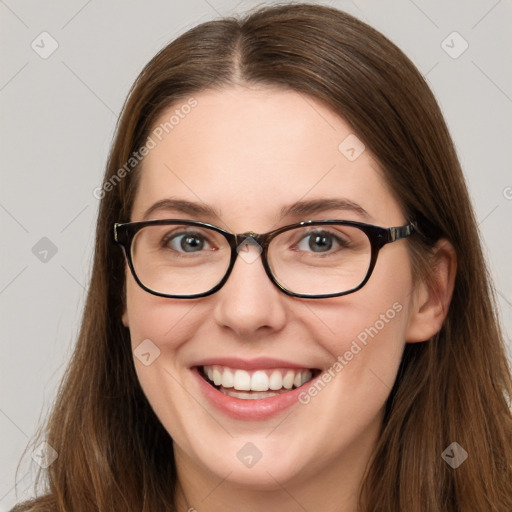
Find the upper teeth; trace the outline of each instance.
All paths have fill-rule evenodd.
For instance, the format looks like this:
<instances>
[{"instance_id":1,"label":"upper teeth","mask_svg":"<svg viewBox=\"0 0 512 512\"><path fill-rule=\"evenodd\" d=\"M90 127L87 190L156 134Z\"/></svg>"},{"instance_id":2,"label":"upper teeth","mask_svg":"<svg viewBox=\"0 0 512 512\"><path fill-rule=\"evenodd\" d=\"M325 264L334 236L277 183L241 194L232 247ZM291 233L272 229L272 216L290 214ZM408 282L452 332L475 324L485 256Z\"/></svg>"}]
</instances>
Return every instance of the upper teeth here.
<instances>
[{"instance_id":1,"label":"upper teeth","mask_svg":"<svg viewBox=\"0 0 512 512\"><path fill-rule=\"evenodd\" d=\"M203 373L216 385L243 391L258 391L279 390L282 388L289 389L300 386L312 379L312 372L308 369L279 369L265 370L247 371L240 369L234 369L217 365L203 367Z\"/></svg>"}]
</instances>

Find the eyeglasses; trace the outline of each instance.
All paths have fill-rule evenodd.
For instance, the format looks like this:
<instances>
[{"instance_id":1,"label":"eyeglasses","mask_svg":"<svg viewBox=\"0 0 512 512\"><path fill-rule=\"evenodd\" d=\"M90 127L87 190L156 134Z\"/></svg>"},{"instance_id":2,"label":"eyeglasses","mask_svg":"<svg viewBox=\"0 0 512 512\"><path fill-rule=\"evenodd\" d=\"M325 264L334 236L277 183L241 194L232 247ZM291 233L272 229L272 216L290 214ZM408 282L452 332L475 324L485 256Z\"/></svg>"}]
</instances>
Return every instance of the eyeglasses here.
<instances>
[{"instance_id":1,"label":"eyeglasses","mask_svg":"<svg viewBox=\"0 0 512 512\"><path fill-rule=\"evenodd\" d=\"M414 223L396 227L385 228L357 222L336 220L307 221L285 226L264 234L253 233L233 234L219 227L204 222L181 220L157 220L114 224L114 240L123 247L132 275L141 288L154 295L171 298L198 298L213 294L225 284L239 255L247 263L252 263L260 255L266 273L275 286L289 296L312 299L336 297L352 293L363 287L370 277L375 266L379 250L385 245L410 236L415 230Z\"/></svg>"}]
</instances>

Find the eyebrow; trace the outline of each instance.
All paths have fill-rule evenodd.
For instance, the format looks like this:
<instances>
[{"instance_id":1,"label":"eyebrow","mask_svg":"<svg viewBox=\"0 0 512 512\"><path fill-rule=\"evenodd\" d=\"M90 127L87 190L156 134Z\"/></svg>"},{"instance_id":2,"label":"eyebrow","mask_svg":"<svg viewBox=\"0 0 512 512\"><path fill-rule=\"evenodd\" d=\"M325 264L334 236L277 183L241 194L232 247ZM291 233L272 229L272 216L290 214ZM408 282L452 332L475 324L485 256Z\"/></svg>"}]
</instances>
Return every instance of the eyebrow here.
<instances>
[{"instance_id":1,"label":"eyebrow","mask_svg":"<svg viewBox=\"0 0 512 512\"><path fill-rule=\"evenodd\" d=\"M366 220L371 219L371 215L360 205L348 199L332 198L318 199L303 201L299 201L290 205L282 207L280 211L280 219L290 216L303 217L330 210L339 210L352 212ZM165 198L157 202L147 209L142 217L145 221L154 213L158 211L165 211L170 210L193 216L214 217L221 218L220 211L204 203L193 202L189 200Z\"/></svg>"},{"instance_id":2,"label":"eyebrow","mask_svg":"<svg viewBox=\"0 0 512 512\"><path fill-rule=\"evenodd\" d=\"M325 199L320 199L297 202L289 206L286 206L281 209L281 218L292 215L299 216L305 216L330 210L336 210L349 211L355 213L366 220L371 218L370 214L360 205L348 199L327 198Z\"/></svg>"},{"instance_id":3,"label":"eyebrow","mask_svg":"<svg viewBox=\"0 0 512 512\"><path fill-rule=\"evenodd\" d=\"M172 210L189 215L213 217L220 217L220 212L211 206L201 203L178 199L167 198L158 201L146 210L143 216L144 220L148 219L154 212L164 210Z\"/></svg>"}]
</instances>

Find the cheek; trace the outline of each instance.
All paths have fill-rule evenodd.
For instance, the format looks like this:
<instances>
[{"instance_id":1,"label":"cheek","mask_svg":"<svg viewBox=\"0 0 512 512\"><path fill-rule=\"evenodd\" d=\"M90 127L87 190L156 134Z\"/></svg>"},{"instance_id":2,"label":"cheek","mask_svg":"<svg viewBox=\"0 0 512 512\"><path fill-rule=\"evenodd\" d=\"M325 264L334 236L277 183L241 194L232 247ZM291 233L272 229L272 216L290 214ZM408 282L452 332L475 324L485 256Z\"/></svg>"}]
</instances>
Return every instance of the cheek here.
<instances>
[{"instance_id":1,"label":"cheek","mask_svg":"<svg viewBox=\"0 0 512 512\"><path fill-rule=\"evenodd\" d=\"M316 304L309 305L312 315L308 315L308 330L315 333L315 341L330 354L332 362L328 372L344 390L344 399L350 400L350 396L359 396L363 405L367 399L383 402L387 397L395 380L405 344L405 336L412 309L412 281L408 258L404 258L402 254L397 254L393 262L393 266L383 264L375 270L367 284L360 290L351 295Z\"/></svg>"},{"instance_id":2,"label":"cheek","mask_svg":"<svg viewBox=\"0 0 512 512\"><path fill-rule=\"evenodd\" d=\"M152 295L140 288L129 275L127 284L126 309L125 315L130 332L133 350L145 339L150 339L163 351L174 350L179 343L179 340L186 336L187 331L192 331L194 327L190 321L184 321L195 306L194 302L183 300L175 300Z\"/></svg>"},{"instance_id":3,"label":"cheek","mask_svg":"<svg viewBox=\"0 0 512 512\"><path fill-rule=\"evenodd\" d=\"M323 325L321 329L310 326L310 332L315 329L319 335L317 339L319 344L331 355L332 361L330 368L335 374L344 374L348 379L346 383L355 387L360 385L363 380L383 378L384 383L392 385L405 343L405 332L407 324L407 307L399 300L392 300L377 304L368 303L364 304L337 305L334 312L327 314L325 309L315 314L316 318L322 318Z\"/></svg>"},{"instance_id":4,"label":"cheek","mask_svg":"<svg viewBox=\"0 0 512 512\"><path fill-rule=\"evenodd\" d=\"M334 333L325 334L326 327L324 325L322 339L317 341L330 353L331 363L318 379L303 391L298 399L304 406L310 418L329 418L329 421L314 423L321 439L330 439L330 447L334 453L347 449L349 445L357 445L356 440L373 429L377 430L382 419L385 404L391 392L397 373L405 343L404 336L406 325L406 307L399 301L390 300L378 304L368 302L364 304L359 302L350 306L337 304L336 312L322 317ZM331 451L326 452L323 441L319 440L313 451L319 453L325 453L325 462L329 462Z\"/></svg>"},{"instance_id":5,"label":"cheek","mask_svg":"<svg viewBox=\"0 0 512 512\"><path fill-rule=\"evenodd\" d=\"M152 295L144 291L135 282L128 280L127 285L126 310L136 373L143 391L160 421L175 440L185 442L185 424L188 408L193 406L186 391L181 383L185 378L185 370L180 359L180 348L196 329L199 319L191 313L195 305L189 301L167 299Z\"/></svg>"}]
</instances>

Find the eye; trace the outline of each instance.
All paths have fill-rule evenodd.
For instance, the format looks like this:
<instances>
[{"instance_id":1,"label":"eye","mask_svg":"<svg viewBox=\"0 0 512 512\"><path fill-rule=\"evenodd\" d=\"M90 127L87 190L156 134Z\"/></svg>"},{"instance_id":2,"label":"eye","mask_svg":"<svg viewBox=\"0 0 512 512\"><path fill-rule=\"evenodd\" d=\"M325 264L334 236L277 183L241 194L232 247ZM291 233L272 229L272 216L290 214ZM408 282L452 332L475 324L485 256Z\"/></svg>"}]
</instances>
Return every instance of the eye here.
<instances>
[{"instance_id":1,"label":"eye","mask_svg":"<svg viewBox=\"0 0 512 512\"><path fill-rule=\"evenodd\" d=\"M174 232L166 236L162 241L162 247L171 249L178 252L187 252L185 253L199 252L205 249L210 249L212 248L209 243L207 238L200 233L188 232L176 233Z\"/></svg>"},{"instance_id":2,"label":"eye","mask_svg":"<svg viewBox=\"0 0 512 512\"><path fill-rule=\"evenodd\" d=\"M332 248L338 249L346 247L348 242L328 231L323 230L319 231L310 232L301 239L297 245L297 248L301 251L321 253L329 252Z\"/></svg>"}]
</instances>

